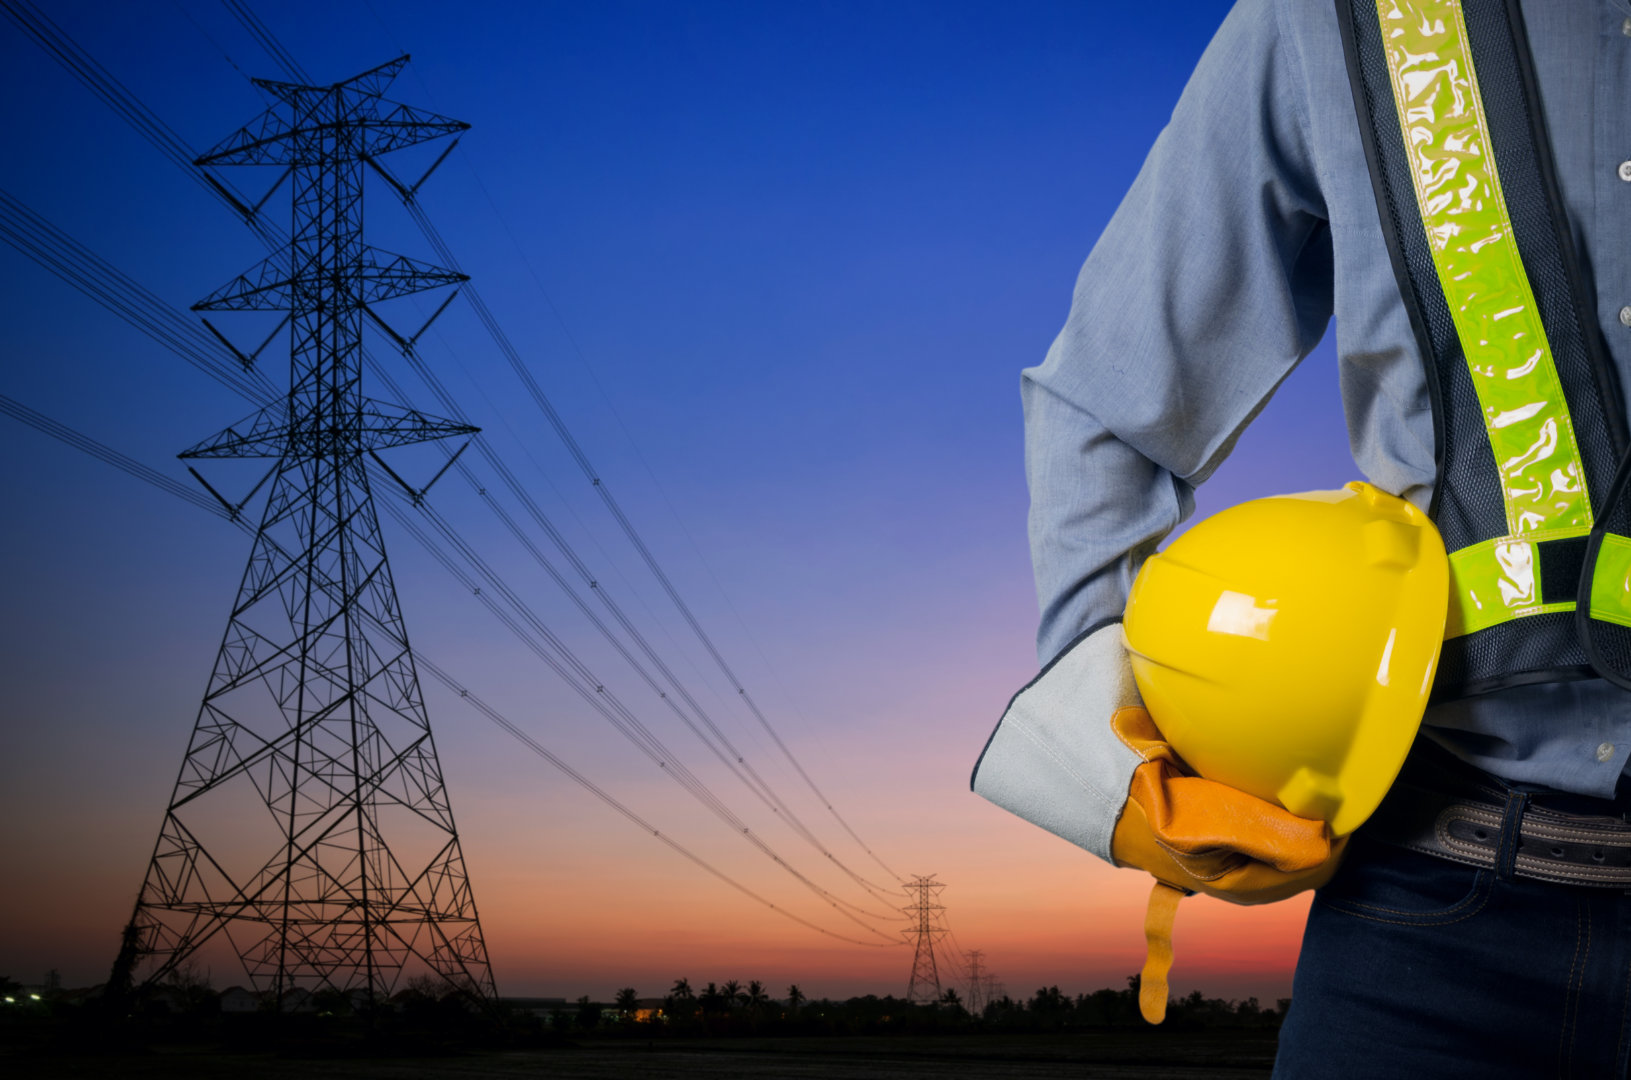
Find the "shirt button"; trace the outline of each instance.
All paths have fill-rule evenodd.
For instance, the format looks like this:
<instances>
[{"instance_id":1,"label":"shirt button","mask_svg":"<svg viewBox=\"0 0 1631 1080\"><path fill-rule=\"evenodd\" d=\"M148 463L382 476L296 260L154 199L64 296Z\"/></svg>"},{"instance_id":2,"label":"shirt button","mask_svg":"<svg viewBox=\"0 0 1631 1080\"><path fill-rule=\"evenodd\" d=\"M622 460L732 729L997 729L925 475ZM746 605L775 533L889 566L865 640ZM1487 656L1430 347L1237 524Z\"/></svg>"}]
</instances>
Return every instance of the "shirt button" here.
<instances>
[{"instance_id":1,"label":"shirt button","mask_svg":"<svg viewBox=\"0 0 1631 1080\"><path fill-rule=\"evenodd\" d=\"M1631 306L1626 306L1619 309L1618 318L1623 326L1631 327Z\"/></svg>"},{"instance_id":2,"label":"shirt button","mask_svg":"<svg viewBox=\"0 0 1631 1080\"><path fill-rule=\"evenodd\" d=\"M1631 161L1624 161L1618 167L1617 174L1622 181L1631 182Z\"/></svg>"},{"instance_id":3,"label":"shirt button","mask_svg":"<svg viewBox=\"0 0 1631 1080\"><path fill-rule=\"evenodd\" d=\"M1631 38L1631 18L1626 18L1622 23L1622 34Z\"/></svg>"},{"instance_id":4,"label":"shirt button","mask_svg":"<svg viewBox=\"0 0 1631 1080\"><path fill-rule=\"evenodd\" d=\"M1609 742L1602 742L1596 750L1596 758L1601 763L1607 763L1613 759L1615 752L1615 745Z\"/></svg>"}]
</instances>

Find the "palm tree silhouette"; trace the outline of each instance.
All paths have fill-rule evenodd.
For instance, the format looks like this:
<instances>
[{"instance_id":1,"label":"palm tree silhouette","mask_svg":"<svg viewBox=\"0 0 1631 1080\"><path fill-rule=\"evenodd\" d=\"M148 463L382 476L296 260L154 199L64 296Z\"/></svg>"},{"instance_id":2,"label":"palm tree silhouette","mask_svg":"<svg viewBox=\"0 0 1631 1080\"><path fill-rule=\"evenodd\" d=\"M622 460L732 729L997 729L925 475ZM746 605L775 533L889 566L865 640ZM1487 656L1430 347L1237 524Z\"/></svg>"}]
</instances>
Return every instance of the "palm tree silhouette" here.
<instances>
[{"instance_id":1,"label":"palm tree silhouette","mask_svg":"<svg viewBox=\"0 0 1631 1080\"><path fill-rule=\"evenodd\" d=\"M749 983L747 991L742 995L742 999L751 1012L757 1013L762 1011L769 1001L769 997L762 983L756 979Z\"/></svg>"},{"instance_id":2,"label":"palm tree silhouette","mask_svg":"<svg viewBox=\"0 0 1631 1080\"><path fill-rule=\"evenodd\" d=\"M695 1017L697 1010L695 995L686 977L675 980L665 1002L665 1007L671 1016L682 1022Z\"/></svg>"},{"instance_id":3,"label":"palm tree silhouette","mask_svg":"<svg viewBox=\"0 0 1631 1080\"><path fill-rule=\"evenodd\" d=\"M714 982L709 982L698 999L701 1008L704 1013L718 1011L722 1003L722 995Z\"/></svg>"},{"instance_id":4,"label":"palm tree silhouette","mask_svg":"<svg viewBox=\"0 0 1631 1080\"><path fill-rule=\"evenodd\" d=\"M721 993L728 1008L733 1007L739 1002L745 1002L746 996L742 994L739 982L735 980L729 980L721 989Z\"/></svg>"},{"instance_id":5,"label":"palm tree silhouette","mask_svg":"<svg viewBox=\"0 0 1631 1080\"><path fill-rule=\"evenodd\" d=\"M790 1010L796 1013L800 1005L806 1000L804 995L797 984L792 984L788 987L787 994L787 999Z\"/></svg>"}]
</instances>

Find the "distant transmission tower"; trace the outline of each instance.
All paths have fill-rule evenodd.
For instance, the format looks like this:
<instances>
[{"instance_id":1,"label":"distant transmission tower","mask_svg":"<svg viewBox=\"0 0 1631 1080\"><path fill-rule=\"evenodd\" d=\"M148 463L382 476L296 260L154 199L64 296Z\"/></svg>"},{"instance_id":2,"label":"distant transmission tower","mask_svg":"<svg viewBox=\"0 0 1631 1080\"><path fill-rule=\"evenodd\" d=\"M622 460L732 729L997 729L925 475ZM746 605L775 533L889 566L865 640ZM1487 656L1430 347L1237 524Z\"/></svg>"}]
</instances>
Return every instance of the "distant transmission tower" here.
<instances>
[{"instance_id":1,"label":"distant transmission tower","mask_svg":"<svg viewBox=\"0 0 1631 1080\"><path fill-rule=\"evenodd\" d=\"M183 458L273 458L271 493L110 985L113 991L164 978L219 935L230 942L257 988L272 992L281 1008L290 991L332 988L383 999L406 977L428 975L479 999L496 996L487 953L371 493L366 460L388 448L471 433L476 429L361 396L361 324L370 304L464 280L465 276L368 247L362 241L364 164L375 156L464 130L468 125L386 100L381 95L408 60L407 56L326 88L256 80L277 101L266 113L200 159L195 165L278 165L293 179L293 237L283 250L195 305L195 310L287 311L291 330L291 385L287 398L185 452Z\"/></svg>"},{"instance_id":2,"label":"distant transmission tower","mask_svg":"<svg viewBox=\"0 0 1631 1080\"><path fill-rule=\"evenodd\" d=\"M926 876L916 875L904 887L915 899L902 910L914 920L914 926L901 932L909 939L915 941L915 953L906 998L908 1002L934 1004L940 1001L942 994L933 944L947 932L939 925L938 913L945 909L938 901L939 893L946 886L936 881L933 875Z\"/></svg>"},{"instance_id":3,"label":"distant transmission tower","mask_svg":"<svg viewBox=\"0 0 1631 1080\"><path fill-rule=\"evenodd\" d=\"M977 1017L981 1015L986 1002L985 985L986 974L982 969L983 952L979 950L971 950L966 953L969 967L968 985L966 1006L970 1014Z\"/></svg>"}]
</instances>

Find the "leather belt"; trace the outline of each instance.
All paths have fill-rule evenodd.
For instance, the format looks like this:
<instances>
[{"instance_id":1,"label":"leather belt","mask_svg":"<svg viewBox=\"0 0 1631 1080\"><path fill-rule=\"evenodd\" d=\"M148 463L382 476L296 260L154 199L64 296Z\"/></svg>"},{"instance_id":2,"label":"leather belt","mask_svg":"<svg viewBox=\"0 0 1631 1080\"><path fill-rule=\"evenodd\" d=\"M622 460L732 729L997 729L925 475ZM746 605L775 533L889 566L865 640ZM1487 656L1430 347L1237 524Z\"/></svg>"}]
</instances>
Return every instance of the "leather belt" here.
<instances>
[{"instance_id":1,"label":"leather belt","mask_svg":"<svg viewBox=\"0 0 1631 1080\"><path fill-rule=\"evenodd\" d=\"M1361 831L1372 838L1486 870L1497 868L1505 804L1473 794L1450 795L1401 782L1395 785L1380 808ZM1519 830L1519 841L1512 868L1515 875L1554 883L1631 889L1631 824L1619 817L1569 814L1531 803L1524 811Z\"/></svg>"}]
</instances>

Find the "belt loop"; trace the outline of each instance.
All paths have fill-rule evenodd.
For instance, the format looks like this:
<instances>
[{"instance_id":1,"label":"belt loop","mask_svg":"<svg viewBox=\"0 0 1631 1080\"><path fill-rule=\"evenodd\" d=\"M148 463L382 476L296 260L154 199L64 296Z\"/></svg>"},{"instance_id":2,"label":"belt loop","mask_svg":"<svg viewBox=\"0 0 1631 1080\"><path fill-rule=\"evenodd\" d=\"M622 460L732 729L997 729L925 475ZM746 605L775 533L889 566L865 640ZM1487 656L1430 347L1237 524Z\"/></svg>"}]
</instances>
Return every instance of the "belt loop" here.
<instances>
[{"instance_id":1,"label":"belt loop","mask_svg":"<svg viewBox=\"0 0 1631 1080\"><path fill-rule=\"evenodd\" d=\"M1515 863L1520 843L1522 820L1530 800L1531 792L1509 789L1503 814L1495 867L1497 878L1506 882L1514 877Z\"/></svg>"}]
</instances>

